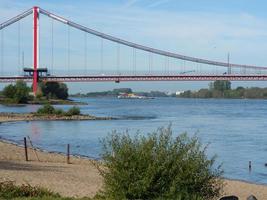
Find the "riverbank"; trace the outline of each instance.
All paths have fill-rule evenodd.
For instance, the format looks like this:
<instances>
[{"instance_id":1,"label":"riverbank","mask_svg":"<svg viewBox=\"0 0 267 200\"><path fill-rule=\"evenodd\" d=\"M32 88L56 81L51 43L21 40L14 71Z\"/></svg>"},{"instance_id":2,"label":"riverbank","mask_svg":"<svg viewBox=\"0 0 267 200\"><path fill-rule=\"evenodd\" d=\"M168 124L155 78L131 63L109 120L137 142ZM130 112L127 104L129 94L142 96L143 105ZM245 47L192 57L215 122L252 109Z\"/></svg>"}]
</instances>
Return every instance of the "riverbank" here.
<instances>
[{"instance_id":1,"label":"riverbank","mask_svg":"<svg viewBox=\"0 0 267 200\"><path fill-rule=\"evenodd\" d=\"M29 101L27 102L29 103L15 103L10 100L11 99L5 99L7 98L0 97L0 104L8 106L18 106L35 105L43 105L47 104L56 105L87 105L87 103L83 102L74 101L70 99L65 100L57 99L48 99L50 100L42 99L36 99Z\"/></svg>"},{"instance_id":2,"label":"riverbank","mask_svg":"<svg viewBox=\"0 0 267 200\"><path fill-rule=\"evenodd\" d=\"M114 118L108 117L99 117L88 115L75 115L69 116L63 115L38 115L34 113L0 113L0 123L8 122L25 121L56 121L69 120L67 121L74 120L78 120L76 121L83 120L111 120Z\"/></svg>"},{"instance_id":3,"label":"riverbank","mask_svg":"<svg viewBox=\"0 0 267 200\"><path fill-rule=\"evenodd\" d=\"M98 161L72 156L70 157L71 164L66 164L66 158L64 155L56 153L50 153L41 151L37 151L39 162L33 150L29 150L29 162L25 162L24 149L16 145L1 141L0 142L0 181L7 180L15 181L18 184L27 183L34 186L38 185L59 193L64 196L69 196L82 197L86 196L93 197L101 188L103 184L102 179L96 168L94 163ZM245 200L249 195L254 194L259 199L265 199L267 195L267 186L254 184L233 180L225 180L224 195L237 195L241 200Z\"/></svg>"}]
</instances>

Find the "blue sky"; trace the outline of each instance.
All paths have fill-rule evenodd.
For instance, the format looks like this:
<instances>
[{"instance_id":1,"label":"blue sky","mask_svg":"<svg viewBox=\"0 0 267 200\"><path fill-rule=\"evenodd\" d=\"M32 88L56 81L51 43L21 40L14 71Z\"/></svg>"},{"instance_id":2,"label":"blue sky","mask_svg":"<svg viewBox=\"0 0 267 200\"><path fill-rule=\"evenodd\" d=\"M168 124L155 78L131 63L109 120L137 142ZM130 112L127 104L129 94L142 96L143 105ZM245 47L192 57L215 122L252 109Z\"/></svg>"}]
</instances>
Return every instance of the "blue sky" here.
<instances>
[{"instance_id":1,"label":"blue sky","mask_svg":"<svg viewBox=\"0 0 267 200\"><path fill-rule=\"evenodd\" d=\"M124 39L161 49L198 57L226 61L227 53L230 52L231 56L231 62L251 64L267 66L266 51L267 53L267 2L262 0L147 0L78 0L74 1L68 0L61 0L57 1L47 0L46 1L0 0L0 21L4 21L17 14L35 5L89 27ZM74 84L70 85L72 91L89 91L111 89L115 87L131 87L137 90L153 90L158 89L168 91L194 89L207 86L207 83L191 82L185 83L174 82L170 83L141 83L105 84L106 83ZM82 65L82 57L74 56L71 61ZM49 66L49 55L43 56L43 65ZM249 86L257 85L264 86L264 83L253 83L242 83L242 85ZM27 54L25 60L29 66L31 61L30 53ZM73 52L75 52L75 47L76 43L82 43L82 39L73 42ZM58 51L66 45L63 41L58 44ZM59 42L67 34L63 31L58 38ZM44 23L43 29L48 29L50 25L44 19ZM63 60L63 55L58 54L57 60ZM48 38L49 32L44 32L43 37ZM49 49L44 48L43 52L49 53ZM44 38L43 47L48 42ZM64 62L57 65L64 65ZM78 34L73 31L73 35Z\"/></svg>"}]
</instances>

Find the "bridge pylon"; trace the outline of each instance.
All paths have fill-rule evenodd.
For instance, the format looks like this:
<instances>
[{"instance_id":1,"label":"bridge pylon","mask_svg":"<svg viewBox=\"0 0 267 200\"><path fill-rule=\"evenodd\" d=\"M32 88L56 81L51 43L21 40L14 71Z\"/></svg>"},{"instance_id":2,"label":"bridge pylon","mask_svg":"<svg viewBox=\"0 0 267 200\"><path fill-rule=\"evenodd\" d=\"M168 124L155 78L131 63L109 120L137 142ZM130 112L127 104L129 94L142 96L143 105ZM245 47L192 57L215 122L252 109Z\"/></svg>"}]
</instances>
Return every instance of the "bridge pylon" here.
<instances>
[{"instance_id":1,"label":"bridge pylon","mask_svg":"<svg viewBox=\"0 0 267 200\"><path fill-rule=\"evenodd\" d=\"M33 91L34 94L35 96L38 88L38 76L39 58L39 7L35 6L33 8L33 81L32 83Z\"/></svg>"}]
</instances>

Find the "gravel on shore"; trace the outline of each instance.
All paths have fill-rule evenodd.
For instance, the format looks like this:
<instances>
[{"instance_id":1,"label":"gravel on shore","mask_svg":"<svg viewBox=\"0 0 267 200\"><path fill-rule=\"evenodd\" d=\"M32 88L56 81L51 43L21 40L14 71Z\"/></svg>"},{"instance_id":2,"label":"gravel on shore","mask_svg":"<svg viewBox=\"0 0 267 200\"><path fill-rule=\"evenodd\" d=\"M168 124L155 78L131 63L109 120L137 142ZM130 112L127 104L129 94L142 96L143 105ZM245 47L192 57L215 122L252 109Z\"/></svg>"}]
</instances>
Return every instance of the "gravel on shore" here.
<instances>
[{"instance_id":1,"label":"gravel on shore","mask_svg":"<svg viewBox=\"0 0 267 200\"><path fill-rule=\"evenodd\" d=\"M52 115L37 115L34 113L2 113L4 112L0 113L0 123L8 122L23 121L48 121L67 120L111 120L114 118L108 117L99 117L88 115L76 115L70 116Z\"/></svg>"}]
</instances>

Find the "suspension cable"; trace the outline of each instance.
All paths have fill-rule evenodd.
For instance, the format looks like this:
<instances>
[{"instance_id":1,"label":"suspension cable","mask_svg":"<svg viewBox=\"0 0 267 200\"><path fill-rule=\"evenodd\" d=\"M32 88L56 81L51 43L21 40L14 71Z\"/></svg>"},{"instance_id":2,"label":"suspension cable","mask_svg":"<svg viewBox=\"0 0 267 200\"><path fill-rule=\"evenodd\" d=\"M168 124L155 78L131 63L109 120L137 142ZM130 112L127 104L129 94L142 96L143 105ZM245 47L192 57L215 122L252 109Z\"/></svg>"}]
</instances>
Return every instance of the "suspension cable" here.
<instances>
[{"instance_id":1,"label":"suspension cable","mask_svg":"<svg viewBox=\"0 0 267 200\"><path fill-rule=\"evenodd\" d=\"M132 48L133 52L132 51L133 55L133 75L136 75L136 49L134 48Z\"/></svg>"},{"instance_id":2,"label":"suspension cable","mask_svg":"<svg viewBox=\"0 0 267 200\"><path fill-rule=\"evenodd\" d=\"M103 44L104 46L103 41L104 43L103 38L101 38L100 51L100 73L103 74L103 63L104 65L103 60Z\"/></svg>"},{"instance_id":3,"label":"suspension cable","mask_svg":"<svg viewBox=\"0 0 267 200\"><path fill-rule=\"evenodd\" d=\"M38 38L38 50L39 54L38 52L38 58L39 62L38 63L38 67L41 67L42 66L41 62L42 62L41 58L42 60L41 53L41 45L42 45L40 41L43 41L39 39L41 38L41 27L41 25L40 27L41 23L41 19L39 16L39 20L38 27L39 27L38 34L39 35Z\"/></svg>"},{"instance_id":4,"label":"suspension cable","mask_svg":"<svg viewBox=\"0 0 267 200\"><path fill-rule=\"evenodd\" d=\"M3 74L4 70L4 50L3 52L4 46L4 31L2 28L1 33L1 75L5 75Z\"/></svg>"},{"instance_id":5,"label":"suspension cable","mask_svg":"<svg viewBox=\"0 0 267 200\"><path fill-rule=\"evenodd\" d=\"M149 75L152 75L153 59L153 55L150 51L149 53Z\"/></svg>"},{"instance_id":6,"label":"suspension cable","mask_svg":"<svg viewBox=\"0 0 267 200\"><path fill-rule=\"evenodd\" d=\"M19 74L21 65L20 67L21 64L20 61L21 44L21 40L20 42L21 35L19 34L21 34L20 29L20 21L18 21L18 63L16 64L18 64L17 68L18 72L18 76Z\"/></svg>"},{"instance_id":7,"label":"suspension cable","mask_svg":"<svg viewBox=\"0 0 267 200\"><path fill-rule=\"evenodd\" d=\"M68 40L67 38L68 42L67 40L68 45L67 43L68 47L68 50L67 55L68 53L67 57L68 55L67 62L68 74L70 74L70 26L68 26Z\"/></svg>"},{"instance_id":8,"label":"suspension cable","mask_svg":"<svg viewBox=\"0 0 267 200\"><path fill-rule=\"evenodd\" d=\"M51 17L51 72L53 75L54 69L54 21Z\"/></svg>"},{"instance_id":9,"label":"suspension cable","mask_svg":"<svg viewBox=\"0 0 267 200\"><path fill-rule=\"evenodd\" d=\"M87 34L88 33L84 32L84 62L85 74L87 74Z\"/></svg>"},{"instance_id":10,"label":"suspension cable","mask_svg":"<svg viewBox=\"0 0 267 200\"><path fill-rule=\"evenodd\" d=\"M169 57L165 56L165 75L169 75Z\"/></svg>"},{"instance_id":11,"label":"suspension cable","mask_svg":"<svg viewBox=\"0 0 267 200\"><path fill-rule=\"evenodd\" d=\"M21 66L20 66L23 72L24 66L25 68L24 63L24 45L23 34L22 36L23 32L23 23L21 23L20 26L20 33L21 35L20 40L20 44L21 48L20 53L21 55L20 56Z\"/></svg>"},{"instance_id":12,"label":"suspension cable","mask_svg":"<svg viewBox=\"0 0 267 200\"><path fill-rule=\"evenodd\" d=\"M117 75L120 75L120 45L121 44L117 43Z\"/></svg>"}]
</instances>

